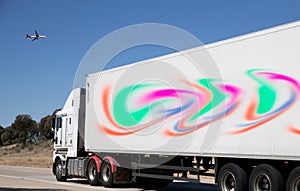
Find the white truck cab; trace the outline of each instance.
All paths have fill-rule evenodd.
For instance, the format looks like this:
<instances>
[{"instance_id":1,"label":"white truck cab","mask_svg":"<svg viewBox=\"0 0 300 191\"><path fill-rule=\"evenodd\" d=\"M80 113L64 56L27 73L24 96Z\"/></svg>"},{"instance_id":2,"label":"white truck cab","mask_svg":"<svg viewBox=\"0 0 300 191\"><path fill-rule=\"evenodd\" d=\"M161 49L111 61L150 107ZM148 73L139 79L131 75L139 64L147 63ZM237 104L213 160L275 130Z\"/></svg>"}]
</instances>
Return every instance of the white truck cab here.
<instances>
[{"instance_id":1,"label":"white truck cab","mask_svg":"<svg viewBox=\"0 0 300 191\"><path fill-rule=\"evenodd\" d=\"M63 109L56 112L54 120L55 120L54 135L54 145L53 164L61 163L65 169L65 167L67 158L73 158L80 157L80 154L84 152L84 140L85 106L85 92L86 92L84 88L75 88L69 95Z\"/></svg>"}]
</instances>

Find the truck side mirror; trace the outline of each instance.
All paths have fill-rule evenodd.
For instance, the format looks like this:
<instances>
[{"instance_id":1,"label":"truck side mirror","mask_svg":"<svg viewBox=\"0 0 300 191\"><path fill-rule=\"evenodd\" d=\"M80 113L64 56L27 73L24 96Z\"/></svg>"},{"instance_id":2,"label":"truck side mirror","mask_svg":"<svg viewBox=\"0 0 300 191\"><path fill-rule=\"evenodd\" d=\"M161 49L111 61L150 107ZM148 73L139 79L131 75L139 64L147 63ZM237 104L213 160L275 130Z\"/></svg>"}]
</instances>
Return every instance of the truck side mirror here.
<instances>
[{"instance_id":1,"label":"truck side mirror","mask_svg":"<svg viewBox=\"0 0 300 191\"><path fill-rule=\"evenodd\" d=\"M52 141L56 144L57 144L57 137L53 137Z\"/></svg>"}]
</instances>

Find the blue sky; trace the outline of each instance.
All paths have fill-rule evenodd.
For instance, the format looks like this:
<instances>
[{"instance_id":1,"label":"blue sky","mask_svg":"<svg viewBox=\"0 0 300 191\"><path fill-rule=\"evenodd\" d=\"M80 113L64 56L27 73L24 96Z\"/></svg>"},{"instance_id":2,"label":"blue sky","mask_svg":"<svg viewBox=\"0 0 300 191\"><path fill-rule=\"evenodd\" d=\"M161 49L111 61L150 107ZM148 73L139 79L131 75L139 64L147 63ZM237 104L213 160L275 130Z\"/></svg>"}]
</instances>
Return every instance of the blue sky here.
<instances>
[{"instance_id":1,"label":"blue sky","mask_svg":"<svg viewBox=\"0 0 300 191\"><path fill-rule=\"evenodd\" d=\"M10 125L18 114L30 114L35 120L39 121L41 117L52 113L55 109L63 106L64 102L72 88L74 78L77 68L85 54L93 44L106 35L120 28L135 24L146 23L160 23L172 25L183 29L194 35L205 44L294 21L300 20L300 0L282 0L278 1L268 0L235 1L197 0L184 1L166 0L162 1L156 0L149 1L133 0L124 1L104 0L91 1L51 0L40 1L36 0L0 0L0 86L1 90L0 109L0 125L6 127ZM135 50L126 51L111 63L110 67L121 65L165 54L171 51L164 48L139 47ZM28 39L24 38L26 33L33 34L35 29L48 38L32 42Z\"/></svg>"}]
</instances>

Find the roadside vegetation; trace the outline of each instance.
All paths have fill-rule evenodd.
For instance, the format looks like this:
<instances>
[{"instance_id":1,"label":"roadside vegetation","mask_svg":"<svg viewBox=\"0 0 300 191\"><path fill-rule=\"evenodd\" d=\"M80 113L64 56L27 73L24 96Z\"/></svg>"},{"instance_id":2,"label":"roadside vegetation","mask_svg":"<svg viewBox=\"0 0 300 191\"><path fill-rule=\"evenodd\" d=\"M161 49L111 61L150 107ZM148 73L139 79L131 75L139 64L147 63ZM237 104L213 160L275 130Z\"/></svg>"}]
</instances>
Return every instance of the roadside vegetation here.
<instances>
[{"instance_id":1,"label":"roadside vegetation","mask_svg":"<svg viewBox=\"0 0 300 191\"><path fill-rule=\"evenodd\" d=\"M46 140L42 141L33 143L27 143L25 146L21 144L13 144L8 146L4 146L0 147L0 165L20 166L35 167L41 167L48 168L52 167L52 160L53 144L51 140Z\"/></svg>"},{"instance_id":2,"label":"roadside vegetation","mask_svg":"<svg viewBox=\"0 0 300 191\"><path fill-rule=\"evenodd\" d=\"M52 164L52 159L53 145L52 141L53 137L53 132L51 128L51 114L44 117L38 122L32 119L30 115L23 114L16 116L14 121L11 125L5 128L0 125L0 165L24 166L37 167L44 167L49 168Z\"/></svg>"},{"instance_id":3,"label":"roadside vegetation","mask_svg":"<svg viewBox=\"0 0 300 191\"><path fill-rule=\"evenodd\" d=\"M6 146L14 144L21 144L25 147L27 143L32 143L41 141L45 140L49 140L53 138L53 132L51 129L51 116L49 115L46 116L41 119L40 122L37 122L30 117L32 116L24 114L26 115L18 115L10 126L4 128L0 125L0 146Z\"/></svg>"}]
</instances>

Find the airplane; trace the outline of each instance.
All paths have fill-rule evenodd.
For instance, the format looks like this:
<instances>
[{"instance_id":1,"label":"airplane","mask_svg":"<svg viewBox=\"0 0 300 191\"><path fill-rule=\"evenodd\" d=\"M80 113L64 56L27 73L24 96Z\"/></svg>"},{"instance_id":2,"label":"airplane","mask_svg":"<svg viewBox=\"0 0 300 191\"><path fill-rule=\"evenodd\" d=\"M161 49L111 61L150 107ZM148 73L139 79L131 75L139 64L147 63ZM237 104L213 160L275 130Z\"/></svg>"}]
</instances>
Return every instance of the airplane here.
<instances>
[{"instance_id":1,"label":"airplane","mask_svg":"<svg viewBox=\"0 0 300 191\"><path fill-rule=\"evenodd\" d=\"M35 29L35 36L33 36L26 34L26 38L33 38L33 40L31 41L37 40L41 38L45 38L47 37L43 35L39 35L37 31Z\"/></svg>"}]
</instances>

